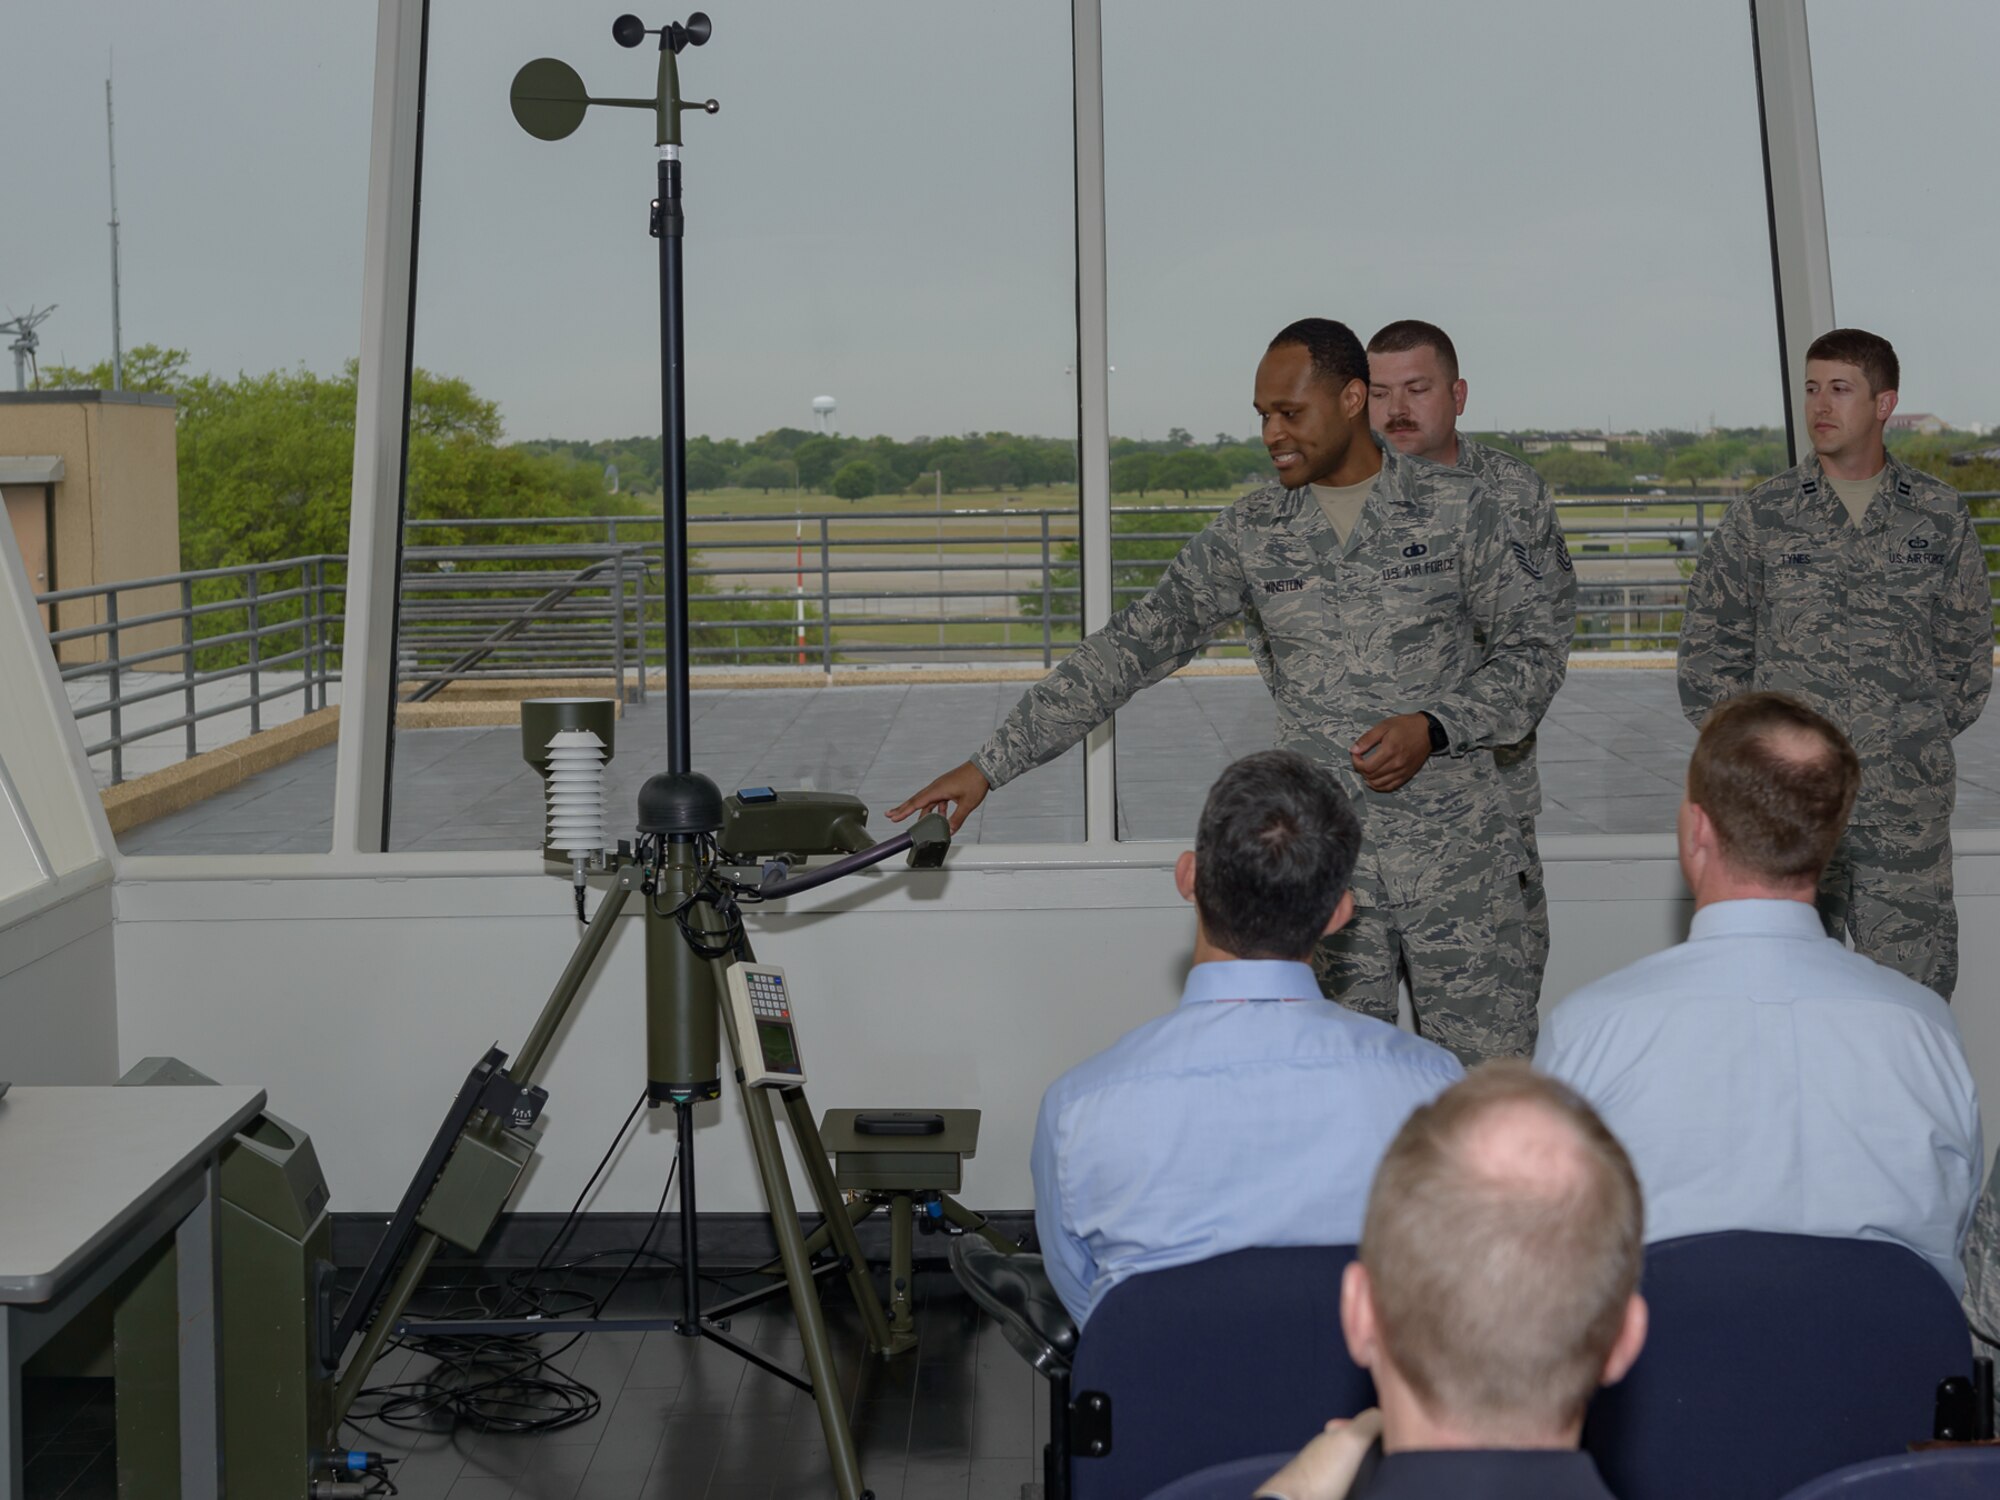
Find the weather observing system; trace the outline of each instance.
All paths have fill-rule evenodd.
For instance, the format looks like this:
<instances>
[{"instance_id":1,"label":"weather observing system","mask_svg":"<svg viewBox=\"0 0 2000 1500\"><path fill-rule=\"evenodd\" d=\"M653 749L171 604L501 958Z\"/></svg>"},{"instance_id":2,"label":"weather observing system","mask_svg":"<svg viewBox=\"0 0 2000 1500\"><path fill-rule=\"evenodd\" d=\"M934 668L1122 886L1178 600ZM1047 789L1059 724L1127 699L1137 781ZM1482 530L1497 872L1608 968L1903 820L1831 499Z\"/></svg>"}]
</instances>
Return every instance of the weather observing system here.
<instances>
[{"instance_id":1,"label":"weather observing system","mask_svg":"<svg viewBox=\"0 0 2000 1500\"><path fill-rule=\"evenodd\" d=\"M14 315L9 307L9 321L0 322L0 335L12 334L14 338L9 347L13 355L17 391L28 390L28 371L33 368L35 383L39 385L39 372L36 355L40 340L36 330L57 308L53 305L38 310L32 304L26 315Z\"/></svg>"},{"instance_id":2,"label":"weather observing system","mask_svg":"<svg viewBox=\"0 0 2000 1500\"><path fill-rule=\"evenodd\" d=\"M811 406L817 418L820 432L831 432L833 416L837 408L836 399L829 395L820 395L812 399Z\"/></svg>"},{"instance_id":3,"label":"weather observing system","mask_svg":"<svg viewBox=\"0 0 2000 1500\"><path fill-rule=\"evenodd\" d=\"M758 905L788 900L906 853L911 868L938 868L951 841L947 821L933 811L896 836L874 843L861 799L844 793L747 787L728 795L691 767L681 137L683 111L717 112L717 103L681 100L676 58L711 39L710 18L700 13L653 28L629 14L612 24L613 40L630 49L658 37L657 85L653 97L592 97L574 69L551 57L528 62L514 77L510 98L517 122L538 140L559 141L578 129L591 105L645 110L654 117L656 157L646 226L659 251L667 767L643 782L627 837L606 814L604 784L622 706L608 699L550 698L522 704L522 754L540 776L545 804L544 869L569 878L583 932L518 1053L487 1048L462 1085L324 1346L334 1435L389 1341L413 1335L480 1340L600 1331L667 1332L716 1344L812 1396L839 1500L868 1500L819 1293L820 1277L841 1276L854 1297L870 1351L884 1358L915 1347L915 1328L887 1319L804 1089L808 1032L838 1023L779 967L758 962L744 917ZM537 1077L627 909L643 930L645 1047L642 1104L673 1109L676 1146L666 1192L678 1186L680 1308L650 1316L563 1315L415 1317L410 1300L442 1245L477 1254L535 1156L547 1092ZM734 1079L783 1277L723 1302L704 1302L695 1184L695 1106L721 1098L725 1079ZM730 1315L774 1297L790 1297L805 1374L730 1333ZM824 1228L809 1247L778 1132L787 1123ZM313 1496L360 1494L328 1474ZM998 1242L998 1234L974 1219L953 1222ZM820 396L812 409L830 423L836 402ZM342 1455L332 1436L322 1443L329 1464Z\"/></svg>"}]
</instances>

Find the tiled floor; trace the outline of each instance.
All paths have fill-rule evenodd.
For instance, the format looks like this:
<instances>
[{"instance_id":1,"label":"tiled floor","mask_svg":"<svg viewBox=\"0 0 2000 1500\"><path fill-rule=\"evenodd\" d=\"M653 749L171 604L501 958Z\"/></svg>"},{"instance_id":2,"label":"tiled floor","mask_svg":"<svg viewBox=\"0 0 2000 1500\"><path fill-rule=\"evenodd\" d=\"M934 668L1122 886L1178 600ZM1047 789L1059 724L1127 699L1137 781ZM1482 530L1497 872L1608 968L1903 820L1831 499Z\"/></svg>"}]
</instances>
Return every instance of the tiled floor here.
<instances>
[{"instance_id":1,"label":"tiled floor","mask_svg":"<svg viewBox=\"0 0 2000 1500\"><path fill-rule=\"evenodd\" d=\"M389 1470L403 1500L796 1500L834 1494L815 1405L810 1398L718 1347L667 1333L590 1335L554 1361L598 1392L603 1407L585 1423L540 1436L504 1436L463 1431L417 1434L371 1423L345 1429L346 1440L397 1459ZM867 1357L852 1304L840 1290L828 1292L828 1315L865 1483L879 1500L1019 1500L1045 1433L1046 1388L941 1270L917 1275L918 1348L892 1360ZM28 1500L114 1500L108 1381L63 1381L32 1384L31 1439L75 1451L60 1464L41 1454L28 1467ZM777 1361L802 1367L799 1341L783 1298L737 1317L731 1331ZM626 1282L610 1311L630 1316L678 1307L678 1282L663 1276ZM422 1371L422 1358L393 1351L377 1369L378 1381L408 1380Z\"/></svg>"},{"instance_id":2,"label":"tiled floor","mask_svg":"<svg viewBox=\"0 0 2000 1500\"><path fill-rule=\"evenodd\" d=\"M969 753L1012 709L1022 685L1007 683L697 692L692 702L695 764L725 788L752 785L852 790L879 814ZM1670 832L1693 732L1680 713L1672 670L1574 667L1540 731L1544 834ZM1124 838L1188 837L1207 786L1231 759L1271 743L1274 710L1256 677L1179 677L1144 691L1118 719L1119 825ZM395 742L392 849L522 849L540 843L539 783L520 755L519 731L509 728L406 731ZM330 846L334 752L330 746L251 779L218 797L127 832L119 841L127 853L313 852ZM991 794L960 836L964 842L1068 842L1082 838L1081 757L1076 749ZM2000 714L1990 714L1957 742L1960 772L1959 827L1992 827L2000 818ZM611 809L630 809L640 783L665 765L664 723L658 697L621 721L606 786Z\"/></svg>"}]
</instances>

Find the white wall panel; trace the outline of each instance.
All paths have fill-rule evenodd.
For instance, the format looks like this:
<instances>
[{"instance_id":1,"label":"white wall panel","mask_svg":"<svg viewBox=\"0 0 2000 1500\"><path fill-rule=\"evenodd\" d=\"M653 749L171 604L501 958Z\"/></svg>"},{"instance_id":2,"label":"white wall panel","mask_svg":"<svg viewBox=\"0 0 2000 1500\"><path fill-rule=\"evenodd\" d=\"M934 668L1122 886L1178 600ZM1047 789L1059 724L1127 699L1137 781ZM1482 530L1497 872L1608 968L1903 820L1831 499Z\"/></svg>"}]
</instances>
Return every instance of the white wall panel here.
<instances>
[{"instance_id":1,"label":"white wall panel","mask_svg":"<svg viewBox=\"0 0 2000 1500\"><path fill-rule=\"evenodd\" d=\"M107 866L85 876L58 881L0 906L0 1079L28 1084L102 1084L114 1081L118 1069L110 872Z\"/></svg>"},{"instance_id":2,"label":"white wall panel","mask_svg":"<svg viewBox=\"0 0 2000 1500\"><path fill-rule=\"evenodd\" d=\"M564 961L576 930L560 880L506 876L129 882L119 886L120 1063L171 1052L218 1077L267 1086L275 1110L313 1131L341 1210L385 1211L467 1067L491 1040L516 1048ZM841 908L767 919L758 934L759 956L787 966L799 991L810 1095L816 1107L973 1105L985 1111L981 1151L967 1172L965 1199L978 1208L1021 1208L1031 1203L1027 1155L1040 1092L1064 1067L1173 1003L1192 944L1192 916L1174 895L1167 866L1157 863L1077 869L962 870L930 881L886 879L840 898ZM643 1084L642 937L628 919L552 1057L545 1157L516 1207L540 1212L565 1209ZM1556 860L1550 866L1555 946L1549 993L1557 994L1681 937L1689 912L1676 870L1662 848L1649 858ZM1983 1086L2000 1090L2000 1023L1985 976L2000 971L2000 856L1961 859L1965 986L1958 1009ZM701 1208L740 1211L758 1208L744 1128L732 1109L704 1109L698 1165ZM671 1117L657 1115L618 1163L593 1208L650 1210L672 1155Z\"/></svg>"}]
</instances>

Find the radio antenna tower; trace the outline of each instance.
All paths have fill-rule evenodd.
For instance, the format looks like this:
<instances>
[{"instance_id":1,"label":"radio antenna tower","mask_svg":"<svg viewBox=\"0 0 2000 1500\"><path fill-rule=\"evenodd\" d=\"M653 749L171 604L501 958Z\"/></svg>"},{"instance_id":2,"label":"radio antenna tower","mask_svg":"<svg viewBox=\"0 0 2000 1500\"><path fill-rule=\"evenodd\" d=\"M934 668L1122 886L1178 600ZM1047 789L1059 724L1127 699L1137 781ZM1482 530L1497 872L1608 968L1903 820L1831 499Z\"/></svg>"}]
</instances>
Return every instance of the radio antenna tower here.
<instances>
[{"instance_id":1,"label":"radio antenna tower","mask_svg":"<svg viewBox=\"0 0 2000 1500\"><path fill-rule=\"evenodd\" d=\"M113 366L113 391L122 390L122 348L120 310L119 227L116 193L115 144L112 99L112 79L106 77L107 141L110 176L110 217Z\"/></svg>"},{"instance_id":2,"label":"radio antenna tower","mask_svg":"<svg viewBox=\"0 0 2000 1500\"><path fill-rule=\"evenodd\" d=\"M0 323L0 334L11 334L15 336L9 347L13 355L17 391L28 390L28 369L33 368L35 387L39 389L39 371L36 356L39 340L36 329L56 308L56 304L39 311L31 305L28 315L11 316L9 321Z\"/></svg>"}]
</instances>

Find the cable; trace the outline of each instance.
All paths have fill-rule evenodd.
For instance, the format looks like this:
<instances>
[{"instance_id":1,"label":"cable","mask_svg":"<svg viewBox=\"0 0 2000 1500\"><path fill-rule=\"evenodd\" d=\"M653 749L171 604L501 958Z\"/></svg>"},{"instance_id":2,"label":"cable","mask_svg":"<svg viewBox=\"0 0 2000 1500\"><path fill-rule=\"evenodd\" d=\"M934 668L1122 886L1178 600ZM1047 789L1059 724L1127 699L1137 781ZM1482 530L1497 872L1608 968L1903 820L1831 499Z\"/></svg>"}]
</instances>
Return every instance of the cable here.
<instances>
[{"instance_id":1,"label":"cable","mask_svg":"<svg viewBox=\"0 0 2000 1500\"><path fill-rule=\"evenodd\" d=\"M464 1424L489 1432L527 1433L553 1431L585 1421L601 1410L601 1398L591 1386L551 1367L551 1362L576 1344L580 1335L573 1335L551 1350L540 1349L540 1334L470 1337L413 1333L390 1340L386 1346L431 1356L437 1364L421 1379L364 1388L349 1421L375 1421L395 1428L427 1430ZM627 1137L647 1100L641 1093L535 1266L526 1272L511 1273L503 1284L505 1299L496 1307L487 1305L496 1287L479 1287L470 1306L449 1307L431 1316L504 1318L521 1309L528 1316L564 1316L601 1308L601 1303L566 1284L548 1290L535 1285L567 1239L586 1201ZM374 1407L359 1408L359 1400L373 1397Z\"/></svg>"},{"instance_id":2,"label":"cable","mask_svg":"<svg viewBox=\"0 0 2000 1500\"><path fill-rule=\"evenodd\" d=\"M642 1239L618 1274L611 1287L593 1307L593 1316L601 1316L605 1308L612 1300L642 1256L648 1253L650 1243L662 1220L668 1197L674 1186L678 1163L677 1157L671 1164L659 1203Z\"/></svg>"}]
</instances>

